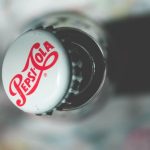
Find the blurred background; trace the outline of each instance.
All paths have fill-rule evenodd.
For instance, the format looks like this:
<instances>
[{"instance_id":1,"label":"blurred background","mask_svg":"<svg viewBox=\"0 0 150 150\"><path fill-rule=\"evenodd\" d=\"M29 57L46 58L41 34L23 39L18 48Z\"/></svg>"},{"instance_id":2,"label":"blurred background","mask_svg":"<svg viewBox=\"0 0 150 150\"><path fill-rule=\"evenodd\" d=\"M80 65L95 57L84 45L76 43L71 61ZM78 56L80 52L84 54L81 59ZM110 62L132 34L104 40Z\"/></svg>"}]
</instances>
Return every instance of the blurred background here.
<instances>
[{"instance_id":1,"label":"blurred background","mask_svg":"<svg viewBox=\"0 0 150 150\"><path fill-rule=\"evenodd\" d=\"M19 35L20 35L24 27L35 19L45 14L60 11L74 11L79 12L88 16L99 23L100 27L104 28L109 37L108 40L109 45L108 52L108 75L114 88L114 93L109 96L106 104L101 107L101 110L83 120L55 119L55 117L48 116L44 117L36 116L24 113L17 109L8 99L4 91L1 79L0 82L0 150L77 150L150 150L150 77L149 65L150 63L150 47L149 43L150 35L150 0L54 0L4 0L0 0L0 70L1 70L3 59L6 51L12 41Z\"/></svg>"}]
</instances>

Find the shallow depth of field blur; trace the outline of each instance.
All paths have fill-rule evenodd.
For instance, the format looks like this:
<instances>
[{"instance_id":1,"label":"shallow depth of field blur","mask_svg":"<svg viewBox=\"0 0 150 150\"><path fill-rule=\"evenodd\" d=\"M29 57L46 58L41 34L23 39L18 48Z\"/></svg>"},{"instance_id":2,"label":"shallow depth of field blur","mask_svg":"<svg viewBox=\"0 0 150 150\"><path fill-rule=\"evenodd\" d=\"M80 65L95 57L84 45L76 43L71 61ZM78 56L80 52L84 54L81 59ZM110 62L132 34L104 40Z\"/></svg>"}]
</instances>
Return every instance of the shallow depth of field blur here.
<instances>
[{"instance_id":1,"label":"shallow depth of field blur","mask_svg":"<svg viewBox=\"0 0 150 150\"><path fill-rule=\"evenodd\" d=\"M50 116L42 117L26 114L17 109L8 99L2 86L2 82L0 79L0 150L150 150L150 92L142 93L132 93L128 92L128 94L112 94L109 98L106 104L102 106L101 110L94 115L90 116L83 121L56 119ZM19 35L26 24L38 17L48 13L60 11L76 11L85 14L100 23L115 21L126 18L142 16L150 14L150 0L0 0L0 69L1 69L4 56L7 49L11 42ZM150 85L150 82L146 84Z\"/></svg>"}]
</instances>

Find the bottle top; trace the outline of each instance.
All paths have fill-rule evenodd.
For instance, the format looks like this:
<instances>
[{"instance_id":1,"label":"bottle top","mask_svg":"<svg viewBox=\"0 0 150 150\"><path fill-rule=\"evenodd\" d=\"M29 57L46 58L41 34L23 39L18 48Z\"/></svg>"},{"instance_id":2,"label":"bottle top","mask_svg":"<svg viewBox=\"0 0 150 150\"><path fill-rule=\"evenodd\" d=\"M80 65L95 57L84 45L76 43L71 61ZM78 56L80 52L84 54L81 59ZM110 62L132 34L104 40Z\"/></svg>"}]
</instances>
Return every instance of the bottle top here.
<instances>
[{"instance_id":1,"label":"bottle top","mask_svg":"<svg viewBox=\"0 0 150 150\"><path fill-rule=\"evenodd\" d=\"M78 29L67 27L54 28L51 26L48 27L39 27L35 29L30 30L24 33L14 41L14 42L9 48L4 59L2 71L2 78L5 91L11 101L20 109L26 112L36 114L50 114L54 109L61 110L70 110L78 108L82 106L98 95L104 83L106 74L106 66L104 57L103 52L97 41L96 41L86 33Z\"/></svg>"},{"instance_id":2,"label":"bottle top","mask_svg":"<svg viewBox=\"0 0 150 150\"><path fill-rule=\"evenodd\" d=\"M68 89L70 77L70 71L69 60L66 52L64 48L57 38L51 33L43 30L37 29L38 30L33 30L26 32L19 37L9 48L4 60L2 73L3 79L3 84L6 92L9 98L17 107L26 112L38 114L43 113L52 109L60 103Z\"/></svg>"}]
</instances>

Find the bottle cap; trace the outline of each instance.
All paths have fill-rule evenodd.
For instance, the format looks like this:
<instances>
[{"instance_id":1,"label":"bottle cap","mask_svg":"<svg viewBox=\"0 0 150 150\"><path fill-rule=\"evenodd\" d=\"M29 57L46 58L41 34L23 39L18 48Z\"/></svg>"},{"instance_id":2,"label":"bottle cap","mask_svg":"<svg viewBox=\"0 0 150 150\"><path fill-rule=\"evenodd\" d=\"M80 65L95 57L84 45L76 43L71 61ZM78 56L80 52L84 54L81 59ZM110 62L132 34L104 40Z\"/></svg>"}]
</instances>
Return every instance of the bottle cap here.
<instances>
[{"instance_id":1,"label":"bottle cap","mask_svg":"<svg viewBox=\"0 0 150 150\"><path fill-rule=\"evenodd\" d=\"M67 91L69 86L71 73L70 72L70 68L68 55L59 40L51 33L45 30L37 29L26 32L19 37L9 48L4 59L2 72L2 76L4 88L9 98L13 103L15 105L20 109L26 112L37 114L46 112L53 109L57 105L61 102Z\"/></svg>"}]
</instances>

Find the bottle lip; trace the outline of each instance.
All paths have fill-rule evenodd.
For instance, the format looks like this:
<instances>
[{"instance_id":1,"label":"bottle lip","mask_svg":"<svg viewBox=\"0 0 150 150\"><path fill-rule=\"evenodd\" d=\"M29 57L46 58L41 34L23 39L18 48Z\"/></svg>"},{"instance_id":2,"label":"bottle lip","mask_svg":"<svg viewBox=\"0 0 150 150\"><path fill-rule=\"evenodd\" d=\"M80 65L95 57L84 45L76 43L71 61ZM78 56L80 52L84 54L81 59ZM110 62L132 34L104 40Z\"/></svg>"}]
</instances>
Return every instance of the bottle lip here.
<instances>
[{"instance_id":1,"label":"bottle lip","mask_svg":"<svg viewBox=\"0 0 150 150\"><path fill-rule=\"evenodd\" d=\"M92 79L89 79L92 81L88 82L86 80L86 84L88 84L85 89L80 92L80 89L78 94L72 94L67 97L66 102L66 103L61 104L56 108L59 110L73 110L79 108L83 106L94 99L100 92L104 84L106 76L106 62L104 57L103 50L100 45L99 42L94 39L89 35L83 31L82 31L79 29L68 27L58 27L60 28L55 28L57 38L63 40L62 45L63 43L64 48L68 51L71 49L74 49L74 46L77 45L80 47L80 52L82 52L84 57L88 60L84 62L85 64L89 62L87 61L91 61L92 65L92 69L89 71L91 71L87 76L91 76L92 74ZM88 77L86 77L85 73L87 72L89 66L84 65L81 69L85 70L84 71L83 73L84 75L83 79ZM87 56L84 55L86 54Z\"/></svg>"},{"instance_id":2,"label":"bottle lip","mask_svg":"<svg viewBox=\"0 0 150 150\"><path fill-rule=\"evenodd\" d=\"M5 91L9 98L15 106L24 111L30 113L37 114L44 113L48 111L53 110L62 100L68 89L70 82L70 76L71 78L70 69L68 55L66 51L61 43L52 31L48 31L41 28L25 32L18 38L17 38L9 48L6 54L3 62L2 71L2 78L3 84Z\"/></svg>"}]
</instances>

